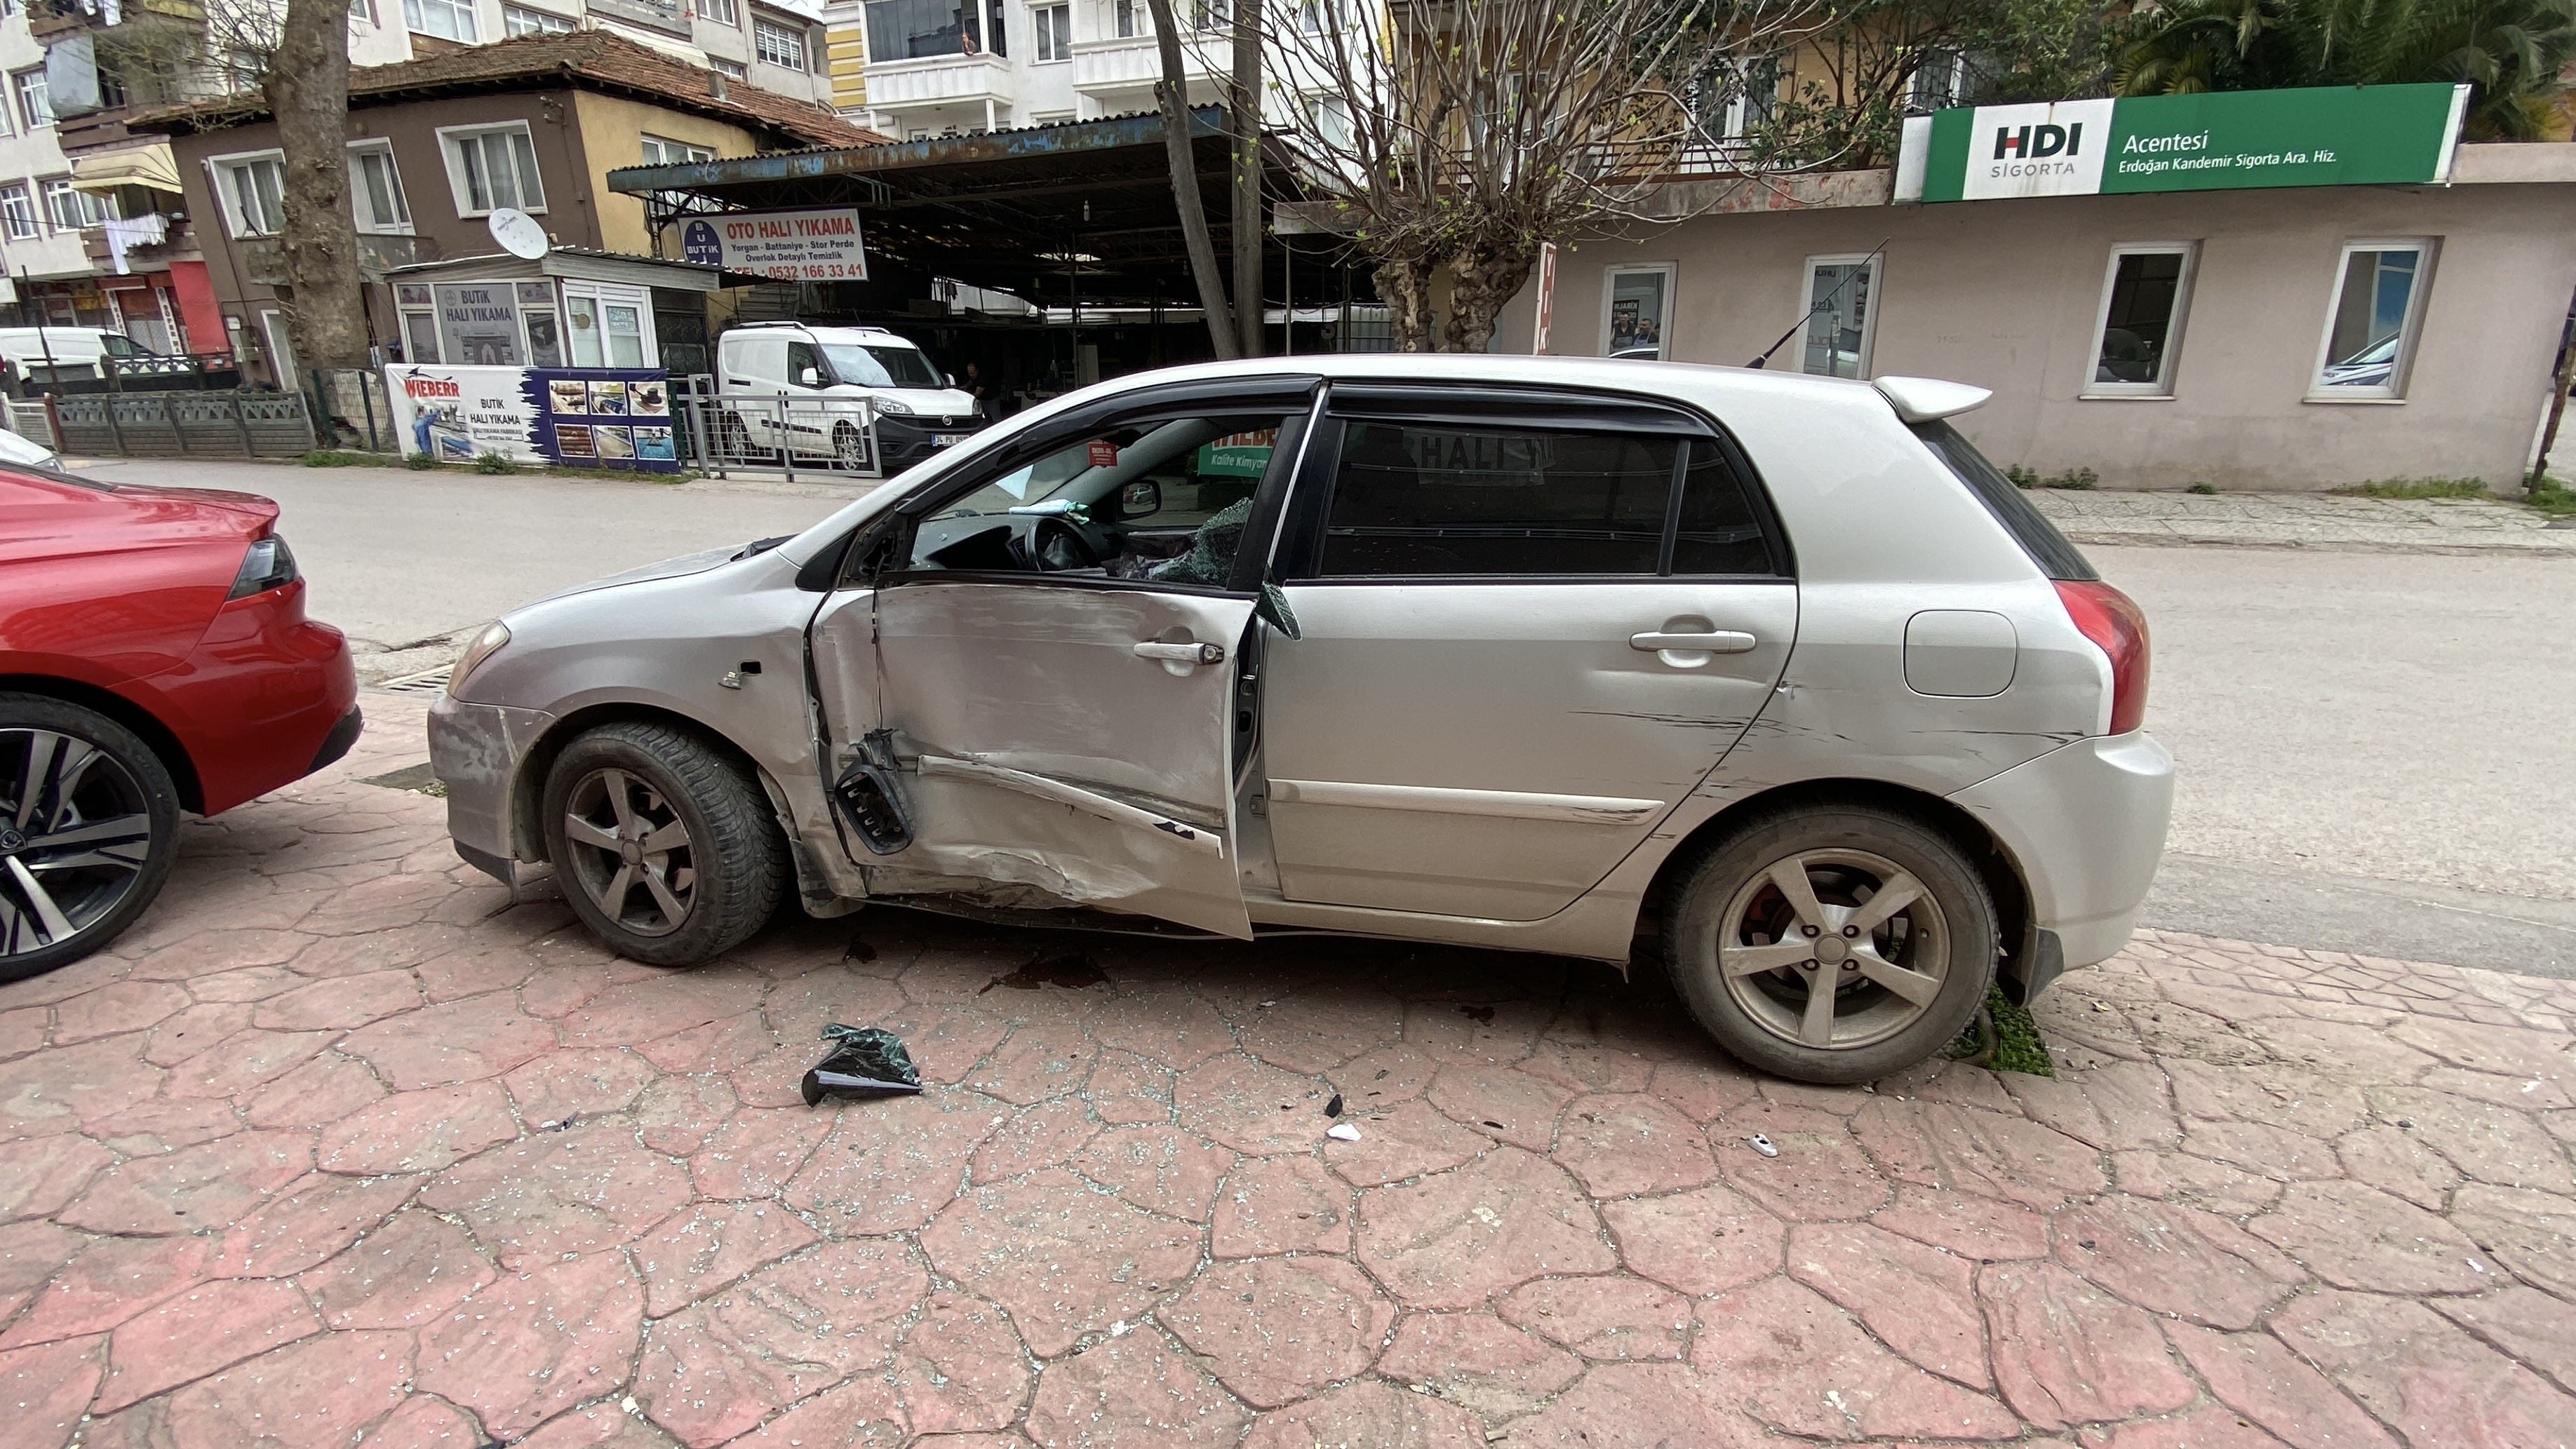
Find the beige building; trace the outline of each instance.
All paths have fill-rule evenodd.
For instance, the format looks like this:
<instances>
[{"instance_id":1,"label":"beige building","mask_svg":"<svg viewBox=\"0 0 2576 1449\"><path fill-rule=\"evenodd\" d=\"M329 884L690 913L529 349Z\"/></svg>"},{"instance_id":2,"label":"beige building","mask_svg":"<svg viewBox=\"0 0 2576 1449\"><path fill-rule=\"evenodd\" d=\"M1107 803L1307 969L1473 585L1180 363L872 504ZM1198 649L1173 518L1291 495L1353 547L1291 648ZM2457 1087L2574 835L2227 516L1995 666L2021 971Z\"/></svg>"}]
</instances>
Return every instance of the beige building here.
<instances>
[{"instance_id":1,"label":"beige building","mask_svg":"<svg viewBox=\"0 0 2576 1449\"><path fill-rule=\"evenodd\" d=\"M2576 286L2576 144L2461 145L2447 185L2329 187L1892 204L1889 171L1699 184L1695 219L1621 238L1588 240L1562 253L1548 351L1743 365L1780 343L1767 366L1848 376L1927 375L1992 387L1998 396L1961 425L1997 463L2052 474L2092 468L2107 487L2301 490L2398 477L2473 477L2510 490L2526 472L2548 399L2553 359ZM1529 350L1536 306L1534 287L1507 312L1499 350Z\"/></svg>"}]
</instances>

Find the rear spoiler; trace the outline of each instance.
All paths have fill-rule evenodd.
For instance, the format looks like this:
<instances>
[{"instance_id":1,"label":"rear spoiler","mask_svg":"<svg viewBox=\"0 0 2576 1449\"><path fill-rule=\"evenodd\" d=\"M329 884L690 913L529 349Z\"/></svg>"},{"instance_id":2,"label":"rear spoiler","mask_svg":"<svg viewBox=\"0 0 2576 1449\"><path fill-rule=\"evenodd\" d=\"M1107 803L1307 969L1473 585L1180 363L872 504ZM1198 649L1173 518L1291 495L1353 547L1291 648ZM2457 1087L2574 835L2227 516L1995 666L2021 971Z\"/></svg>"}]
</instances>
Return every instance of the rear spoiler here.
<instances>
[{"instance_id":1,"label":"rear spoiler","mask_svg":"<svg viewBox=\"0 0 2576 1449\"><path fill-rule=\"evenodd\" d=\"M1910 424L1930 422L1970 411L1986 403L1993 395L1991 390L1954 382L1919 377L1883 376L1874 380L1873 385L1891 404L1902 420Z\"/></svg>"}]
</instances>

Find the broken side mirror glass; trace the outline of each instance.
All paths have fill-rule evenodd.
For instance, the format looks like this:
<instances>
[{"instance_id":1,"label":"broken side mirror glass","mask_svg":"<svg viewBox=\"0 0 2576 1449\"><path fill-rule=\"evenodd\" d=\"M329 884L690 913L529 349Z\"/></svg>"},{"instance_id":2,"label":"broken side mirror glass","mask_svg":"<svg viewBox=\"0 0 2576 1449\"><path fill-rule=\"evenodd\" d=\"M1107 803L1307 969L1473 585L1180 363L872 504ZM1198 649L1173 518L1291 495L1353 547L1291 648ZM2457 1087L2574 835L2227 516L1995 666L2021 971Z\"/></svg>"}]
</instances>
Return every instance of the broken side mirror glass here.
<instances>
[{"instance_id":1,"label":"broken side mirror glass","mask_svg":"<svg viewBox=\"0 0 2576 1449\"><path fill-rule=\"evenodd\" d=\"M1274 578L1265 578L1260 584L1258 601L1254 609L1254 615L1292 641L1302 639L1302 631L1286 596Z\"/></svg>"}]
</instances>

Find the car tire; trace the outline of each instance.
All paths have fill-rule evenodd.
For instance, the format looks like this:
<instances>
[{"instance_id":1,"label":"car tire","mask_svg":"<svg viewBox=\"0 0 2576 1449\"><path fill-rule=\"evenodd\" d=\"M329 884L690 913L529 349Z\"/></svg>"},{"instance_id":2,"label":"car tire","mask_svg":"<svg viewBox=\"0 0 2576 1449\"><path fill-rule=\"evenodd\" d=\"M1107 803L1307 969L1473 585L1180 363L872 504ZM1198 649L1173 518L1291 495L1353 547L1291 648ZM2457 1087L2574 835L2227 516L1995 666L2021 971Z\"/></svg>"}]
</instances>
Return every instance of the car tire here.
<instances>
[{"instance_id":1,"label":"car tire","mask_svg":"<svg viewBox=\"0 0 2576 1449\"><path fill-rule=\"evenodd\" d=\"M682 967L706 963L747 939L769 919L782 896L787 868L785 846L768 801L748 769L691 732L659 723L629 720L589 730L568 744L548 770L542 797L544 833L565 899L592 930L621 955L657 966Z\"/></svg>"},{"instance_id":2,"label":"car tire","mask_svg":"<svg viewBox=\"0 0 2576 1449\"><path fill-rule=\"evenodd\" d=\"M833 436L833 457L838 466L853 469L865 469L868 461L864 436L855 424L841 421L835 425Z\"/></svg>"},{"instance_id":3,"label":"car tire","mask_svg":"<svg viewBox=\"0 0 2576 1449\"><path fill-rule=\"evenodd\" d=\"M1914 816L1857 803L1799 807L1751 819L1702 851L1681 875L1663 933L1665 962L1673 983L1698 1020L1724 1050L1749 1066L1788 1079L1822 1084L1871 1081L1928 1059L1957 1037L1984 1002L1997 970L1998 930L1995 907L1975 864L1948 836ZM1892 883L1902 890L1914 887L1906 903L1872 913L1868 904ZM1821 1008L1810 986L1832 970L1835 987ZM1784 887L1802 876L1810 893L1803 910Z\"/></svg>"},{"instance_id":4,"label":"car tire","mask_svg":"<svg viewBox=\"0 0 2576 1449\"><path fill-rule=\"evenodd\" d=\"M180 804L170 773L157 754L126 726L97 711L45 696L0 692L0 983L24 980L69 964L103 948L147 910L167 879L175 852ZM130 820L139 835L100 831L113 820ZM48 848L47 838L78 830L80 840ZM28 801L30 774L37 776L36 799ZM77 755L64 742L87 747Z\"/></svg>"}]
</instances>

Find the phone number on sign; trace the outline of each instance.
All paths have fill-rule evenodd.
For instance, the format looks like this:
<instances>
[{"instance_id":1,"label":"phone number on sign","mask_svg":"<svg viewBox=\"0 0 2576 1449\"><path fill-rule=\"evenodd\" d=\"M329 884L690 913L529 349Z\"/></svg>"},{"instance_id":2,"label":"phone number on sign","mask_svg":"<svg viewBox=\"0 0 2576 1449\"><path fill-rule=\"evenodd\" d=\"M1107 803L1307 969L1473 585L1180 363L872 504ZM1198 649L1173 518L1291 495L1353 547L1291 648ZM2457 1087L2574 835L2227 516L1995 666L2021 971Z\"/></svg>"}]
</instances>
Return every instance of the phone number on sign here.
<instances>
[{"instance_id":1,"label":"phone number on sign","mask_svg":"<svg viewBox=\"0 0 2576 1449\"><path fill-rule=\"evenodd\" d=\"M864 266L856 263L818 263L808 264L764 267L759 269L760 274L780 279L795 280L865 280Z\"/></svg>"}]
</instances>

